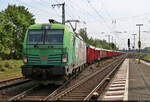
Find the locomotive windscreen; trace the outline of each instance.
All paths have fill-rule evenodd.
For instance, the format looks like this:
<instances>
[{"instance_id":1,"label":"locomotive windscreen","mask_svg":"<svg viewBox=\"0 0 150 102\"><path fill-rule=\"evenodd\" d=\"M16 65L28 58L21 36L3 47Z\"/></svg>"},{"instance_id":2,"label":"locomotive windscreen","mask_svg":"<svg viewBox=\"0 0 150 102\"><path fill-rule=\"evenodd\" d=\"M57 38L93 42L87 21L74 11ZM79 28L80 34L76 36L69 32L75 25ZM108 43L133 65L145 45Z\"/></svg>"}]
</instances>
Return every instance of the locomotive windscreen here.
<instances>
[{"instance_id":1,"label":"locomotive windscreen","mask_svg":"<svg viewBox=\"0 0 150 102\"><path fill-rule=\"evenodd\" d=\"M41 44L56 45L62 45L63 43L63 38L64 30L60 29L53 29L43 30L39 30L35 29L37 30L29 30L28 33L28 37L27 44Z\"/></svg>"},{"instance_id":2,"label":"locomotive windscreen","mask_svg":"<svg viewBox=\"0 0 150 102\"><path fill-rule=\"evenodd\" d=\"M45 43L46 44L50 44L54 45L52 44L57 45L62 45L63 41L63 32L65 31L61 30L46 30Z\"/></svg>"},{"instance_id":3,"label":"locomotive windscreen","mask_svg":"<svg viewBox=\"0 0 150 102\"><path fill-rule=\"evenodd\" d=\"M29 30L28 33L28 42L26 43L31 44L43 44L43 38L44 30Z\"/></svg>"}]
</instances>

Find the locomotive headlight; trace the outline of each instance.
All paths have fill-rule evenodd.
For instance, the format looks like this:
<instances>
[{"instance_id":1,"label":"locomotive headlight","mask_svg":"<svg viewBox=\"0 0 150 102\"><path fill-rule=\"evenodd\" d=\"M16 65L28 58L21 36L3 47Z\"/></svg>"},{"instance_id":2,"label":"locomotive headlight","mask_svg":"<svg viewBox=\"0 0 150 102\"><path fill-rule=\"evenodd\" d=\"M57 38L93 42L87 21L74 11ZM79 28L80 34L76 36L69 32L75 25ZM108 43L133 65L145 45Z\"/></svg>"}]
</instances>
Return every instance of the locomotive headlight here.
<instances>
[{"instance_id":1,"label":"locomotive headlight","mask_svg":"<svg viewBox=\"0 0 150 102\"><path fill-rule=\"evenodd\" d=\"M62 57L62 61L63 63L67 62L67 54L63 54Z\"/></svg>"},{"instance_id":2,"label":"locomotive headlight","mask_svg":"<svg viewBox=\"0 0 150 102\"><path fill-rule=\"evenodd\" d=\"M24 56L24 62L27 63L28 61L28 60L27 56Z\"/></svg>"}]
</instances>

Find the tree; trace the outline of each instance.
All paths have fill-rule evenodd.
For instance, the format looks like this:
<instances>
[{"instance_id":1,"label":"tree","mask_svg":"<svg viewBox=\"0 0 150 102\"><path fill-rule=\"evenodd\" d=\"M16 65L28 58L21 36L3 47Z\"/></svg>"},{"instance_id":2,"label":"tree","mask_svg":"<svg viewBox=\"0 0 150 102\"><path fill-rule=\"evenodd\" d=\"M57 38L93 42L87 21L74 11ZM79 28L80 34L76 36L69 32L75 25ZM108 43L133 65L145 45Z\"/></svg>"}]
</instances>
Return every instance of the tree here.
<instances>
[{"instance_id":1,"label":"tree","mask_svg":"<svg viewBox=\"0 0 150 102\"><path fill-rule=\"evenodd\" d=\"M4 11L0 12L0 18L2 17L3 20L2 21L0 27L0 32L2 39L0 39L1 44L0 47L2 47L3 50L0 50L1 53L3 53L6 48L9 48L10 52L10 55L13 55L13 58L21 58L22 54L22 49L24 38L26 32L28 27L33 24L35 24L35 19L33 17L35 16L29 12L28 9L23 6L9 5L8 6ZM6 43L10 42L9 43L9 44Z\"/></svg>"},{"instance_id":2,"label":"tree","mask_svg":"<svg viewBox=\"0 0 150 102\"><path fill-rule=\"evenodd\" d=\"M80 36L82 37L85 42L88 42L88 38L86 30L86 27L85 29L81 28L79 31Z\"/></svg>"},{"instance_id":3,"label":"tree","mask_svg":"<svg viewBox=\"0 0 150 102\"><path fill-rule=\"evenodd\" d=\"M13 27L9 22L7 18L6 20L6 17L4 13L2 12L0 12L0 53L6 53L7 51L5 50L9 49L9 47L12 43L12 37L11 33L13 32Z\"/></svg>"},{"instance_id":4,"label":"tree","mask_svg":"<svg viewBox=\"0 0 150 102\"><path fill-rule=\"evenodd\" d=\"M79 34L83 39L85 42L89 44L98 48L110 49L110 50L114 49L112 50L118 50L118 49L114 43L110 43L110 44L105 41L107 40L93 39L91 36L90 39L87 35L86 29L83 28L79 30ZM112 45L112 46L111 47L111 45ZM112 47L113 47L113 48L112 49Z\"/></svg>"}]
</instances>

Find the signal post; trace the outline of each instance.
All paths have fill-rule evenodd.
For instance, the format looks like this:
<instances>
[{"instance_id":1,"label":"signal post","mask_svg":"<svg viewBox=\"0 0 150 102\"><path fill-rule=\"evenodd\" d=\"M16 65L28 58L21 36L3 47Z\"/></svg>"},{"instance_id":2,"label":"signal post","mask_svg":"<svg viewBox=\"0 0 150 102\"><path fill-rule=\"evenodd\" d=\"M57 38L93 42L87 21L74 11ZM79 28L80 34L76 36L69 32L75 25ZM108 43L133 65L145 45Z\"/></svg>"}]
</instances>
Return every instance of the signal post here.
<instances>
[{"instance_id":1,"label":"signal post","mask_svg":"<svg viewBox=\"0 0 150 102\"><path fill-rule=\"evenodd\" d=\"M141 46L140 35L140 27L144 25L142 24L136 24L136 26L139 26L139 39L138 43L139 51L139 59L138 63L140 64L140 50Z\"/></svg>"}]
</instances>

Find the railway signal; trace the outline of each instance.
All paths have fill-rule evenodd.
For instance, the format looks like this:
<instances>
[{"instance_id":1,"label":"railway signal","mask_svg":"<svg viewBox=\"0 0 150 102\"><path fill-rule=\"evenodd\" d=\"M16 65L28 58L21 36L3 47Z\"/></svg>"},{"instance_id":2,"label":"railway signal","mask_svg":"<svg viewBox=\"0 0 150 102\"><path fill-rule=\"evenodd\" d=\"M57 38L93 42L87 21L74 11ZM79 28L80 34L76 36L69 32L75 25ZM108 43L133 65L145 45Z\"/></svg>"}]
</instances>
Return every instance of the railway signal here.
<instances>
[{"instance_id":1,"label":"railway signal","mask_svg":"<svg viewBox=\"0 0 150 102\"><path fill-rule=\"evenodd\" d=\"M113 44L111 45L113 50L115 47L114 43L111 43Z\"/></svg>"},{"instance_id":2,"label":"railway signal","mask_svg":"<svg viewBox=\"0 0 150 102\"><path fill-rule=\"evenodd\" d=\"M141 48L141 41L138 41L138 47Z\"/></svg>"},{"instance_id":3,"label":"railway signal","mask_svg":"<svg viewBox=\"0 0 150 102\"><path fill-rule=\"evenodd\" d=\"M128 39L128 47L130 51L130 39Z\"/></svg>"}]
</instances>

